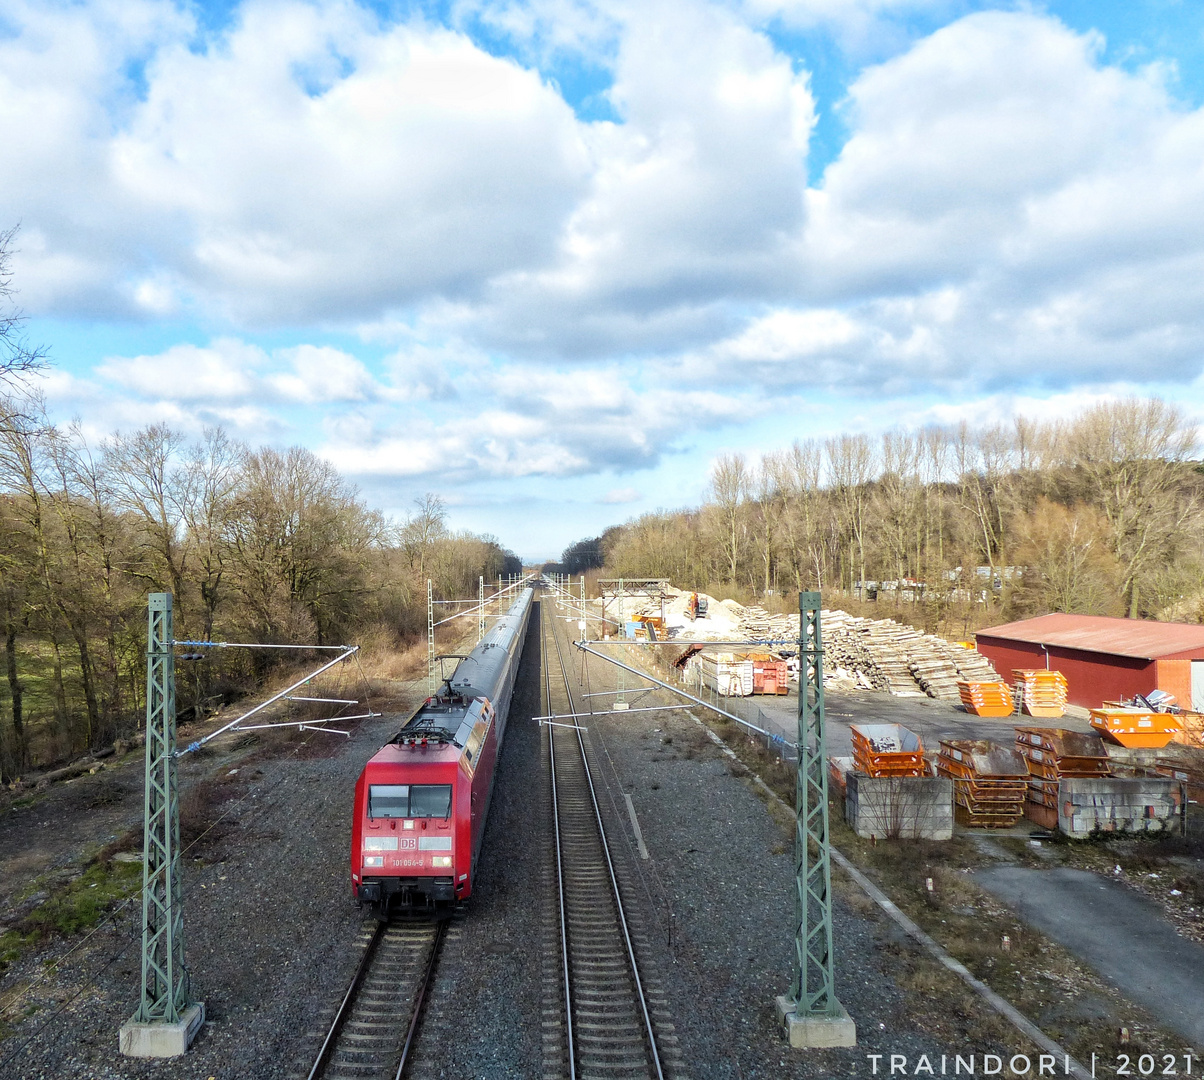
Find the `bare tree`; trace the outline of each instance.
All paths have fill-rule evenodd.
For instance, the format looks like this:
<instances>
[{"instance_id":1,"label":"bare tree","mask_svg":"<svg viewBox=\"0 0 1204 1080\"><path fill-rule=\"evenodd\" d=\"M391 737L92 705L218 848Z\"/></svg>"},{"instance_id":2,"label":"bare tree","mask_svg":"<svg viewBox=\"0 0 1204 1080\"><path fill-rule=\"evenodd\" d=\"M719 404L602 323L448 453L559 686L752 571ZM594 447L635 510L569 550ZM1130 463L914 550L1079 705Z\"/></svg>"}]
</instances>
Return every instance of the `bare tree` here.
<instances>
[{"instance_id":1,"label":"bare tree","mask_svg":"<svg viewBox=\"0 0 1204 1080\"><path fill-rule=\"evenodd\" d=\"M427 579L427 562L435 542L447 535L446 520L447 516L446 505L438 495L428 492L422 497L414 500L418 512L408 518L402 528L402 542L409 557L411 568L417 568L420 582Z\"/></svg>"},{"instance_id":2,"label":"bare tree","mask_svg":"<svg viewBox=\"0 0 1204 1080\"><path fill-rule=\"evenodd\" d=\"M755 497L758 509L758 545L763 575L763 592L768 594L773 586L774 559L778 520L778 485L781 472L776 455L771 454L762 456L755 475Z\"/></svg>"},{"instance_id":3,"label":"bare tree","mask_svg":"<svg viewBox=\"0 0 1204 1080\"><path fill-rule=\"evenodd\" d=\"M44 366L47 352L44 347L31 346L22 331L26 319L22 312L9 302L14 292L12 264L13 244L18 228L15 226L0 232L0 379L6 379L36 370Z\"/></svg>"},{"instance_id":4,"label":"bare tree","mask_svg":"<svg viewBox=\"0 0 1204 1080\"><path fill-rule=\"evenodd\" d=\"M227 530L234 497L242 477L242 467L246 452L245 447L229 438L220 427L205 430L202 442L190 448L177 475L176 486L179 492L179 506L182 520L195 545L203 623L202 636L205 641L211 639L225 574L228 550Z\"/></svg>"},{"instance_id":5,"label":"bare tree","mask_svg":"<svg viewBox=\"0 0 1204 1080\"><path fill-rule=\"evenodd\" d=\"M825 450L830 479L841 511L841 529L849 539L850 547L856 546L857 558L855 565L850 554L849 567L851 572L856 571L863 582L866 577L866 512L869 494L869 486L874 476L873 452L868 437L864 435L841 435L826 441Z\"/></svg>"},{"instance_id":6,"label":"bare tree","mask_svg":"<svg viewBox=\"0 0 1204 1080\"><path fill-rule=\"evenodd\" d=\"M917 532L917 563L929 580L934 572L943 576L947 568L945 557L945 511L946 503L944 487L948 477L950 458L950 441L948 429L938 425L930 425L919 432L920 454L920 473L923 490L923 528ZM936 535L935 550L933 540L934 530Z\"/></svg>"},{"instance_id":7,"label":"bare tree","mask_svg":"<svg viewBox=\"0 0 1204 1080\"><path fill-rule=\"evenodd\" d=\"M923 446L918 438L904 432L886 432L882 438L882 470L877 494L882 513L875 515L892 565L893 575L897 580L907 576L913 551L912 540L920 519L919 506L921 499L920 460ZM895 594L897 601L900 595L900 588ZM918 562L914 571L919 572Z\"/></svg>"},{"instance_id":8,"label":"bare tree","mask_svg":"<svg viewBox=\"0 0 1204 1080\"><path fill-rule=\"evenodd\" d=\"M1199 511L1194 495L1184 493L1182 481L1186 465L1198 447L1198 435L1181 408L1158 399L1127 399L1097 405L1077 419L1067 433L1066 446L1074 465L1083 477L1090 497L1109 521L1112 549L1123 566L1122 593L1129 618L1139 614L1142 575L1164 554L1167 542Z\"/></svg>"},{"instance_id":9,"label":"bare tree","mask_svg":"<svg viewBox=\"0 0 1204 1080\"><path fill-rule=\"evenodd\" d=\"M802 441L796 439L786 451L769 457L775 472L775 488L780 505L777 510L784 534L795 587L801 592L805 576L814 580L817 588L822 588L824 577L823 545L818 541L816 520L823 455L821 444L815 438ZM804 575L804 569L809 566L810 570Z\"/></svg>"},{"instance_id":10,"label":"bare tree","mask_svg":"<svg viewBox=\"0 0 1204 1080\"><path fill-rule=\"evenodd\" d=\"M1063 506L1041 496L1031 511L1017 515L1012 524L1016 539L1016 560L1025 567L1022 587L1023 599L1033 611L1053 611L1092 614L1119 614L1118 585L1121 566L1108 548L1108 522L1100 511L1088 505Z\"/></svg>"},{"instance_id":11,"label":"bare tree","mask_svg":"<svg viewBox=\"0 0 1204 1080\"><path fill-rule=\"evenodd\" d=\"M747 531L747 524L744 504L750 492L751 479L746 461L742 454L724 454L719 457L712 469L710 486L713 502L719 518L721 533L721 549L726 563L729 581L735 583Z\"/></svg>"},{"instance_id":12,"label":"bare tree","mask_svg":"<svg viewBox=\"0 0 1204 1080\"><path fill-rule=\"evenodd\" d=\"M57 573L57 556L51 549L50 524L47 518L47 497L41 474L51 430L45 416L44 401L37 395L29 395L18 401L7 397L0 405L0 484L17 495L13 502L14 516L26 534L31 560L30 587L26 591L26 614L38 619L51 648L53 701L56 727L63 738L70 741L67 699L63 676L62 642L60 617L63 613L63 596Z\"/></svg>"},{"instance_id":13,"label":"bare tree","mask_svg":"<svg viewBox=\"0 0 1204 1080\"><path fill-rule=\"evenodd\" d=\"M185 570L188 557L188 538L182 531L181 493L174 484L179 477L179 456L185 442L184 435L161 423L150 425L131 434L115 434L103 447L103 465L111 494L118 506L137 515L146 539L146 546L160 566L153 572L139 575L154 583L167 584L177 600L177 619L182 631L185 612Z\"/></svg>"}]
</instances>

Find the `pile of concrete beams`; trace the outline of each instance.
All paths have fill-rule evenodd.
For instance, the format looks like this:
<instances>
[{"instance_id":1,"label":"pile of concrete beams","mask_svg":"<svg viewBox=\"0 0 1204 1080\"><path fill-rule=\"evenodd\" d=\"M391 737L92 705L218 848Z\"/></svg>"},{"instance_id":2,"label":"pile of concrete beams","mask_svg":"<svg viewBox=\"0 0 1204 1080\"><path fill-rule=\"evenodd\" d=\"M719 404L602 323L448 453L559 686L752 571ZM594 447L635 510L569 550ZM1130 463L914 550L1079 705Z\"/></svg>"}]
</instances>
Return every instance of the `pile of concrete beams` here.
<instances>
[{"instance_id":1,"label":"pile of concrete beams","mask_svg":"<svg viewBox=\"0 0 1204 1080\"><path fill-rule=\"evenodd\" d=\"M868 680L872 688L900 696L926 696L951 701L959 701L958 679L977 682L1002 681L985 657L976 652L888 619L873 620L852 616L841 610L822 612L822 619L827 671L845 670Z\"/></svg>"}]
</instances>

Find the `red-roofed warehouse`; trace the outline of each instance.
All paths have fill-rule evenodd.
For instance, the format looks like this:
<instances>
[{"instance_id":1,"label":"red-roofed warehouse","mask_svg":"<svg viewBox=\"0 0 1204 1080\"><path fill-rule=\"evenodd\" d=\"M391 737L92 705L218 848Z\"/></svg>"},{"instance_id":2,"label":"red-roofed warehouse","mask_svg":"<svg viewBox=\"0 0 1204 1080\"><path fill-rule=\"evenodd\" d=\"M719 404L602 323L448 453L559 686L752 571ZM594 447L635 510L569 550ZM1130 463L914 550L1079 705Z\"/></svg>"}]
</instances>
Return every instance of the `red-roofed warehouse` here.
<instances>
[{"instance_id":1,"label":"red-roofed warehouse","mask_svg":"<svg viewBox=\"0 0 1204 1080\"><path fill-rule=\"evenodd\" d=\"M1012 669L1051 669L1060 671L1067 677L1069 702L1088 708L1098 707L1104 700L1118 700L1160 688L1174 695L1179 706L1204 712L1204 625L1173 623L1071 614L1051 614L987 629L976 635L977 650L987 657L1006 682L1012 682Z\"/></svg>"}]
</instances>

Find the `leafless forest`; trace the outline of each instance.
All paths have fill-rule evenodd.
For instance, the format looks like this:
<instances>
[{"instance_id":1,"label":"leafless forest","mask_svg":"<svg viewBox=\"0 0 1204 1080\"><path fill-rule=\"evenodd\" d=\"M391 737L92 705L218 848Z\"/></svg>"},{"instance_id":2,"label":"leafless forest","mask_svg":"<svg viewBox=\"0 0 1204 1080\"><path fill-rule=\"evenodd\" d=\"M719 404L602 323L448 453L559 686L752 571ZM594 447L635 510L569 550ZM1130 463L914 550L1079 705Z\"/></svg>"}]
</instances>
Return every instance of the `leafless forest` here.
<instances>
[{"instance_id":1,"label":"leafless forest","mask_svg":"<svg viewBox=\"0 0 1204 1080\"><path fill-rule=\"evenodd\" d=\"M747 599L820 588L829 600L954 634L1013 618L1056 611L1204 621L1204 465L1197 461L1197 428L1178 407L1158 399L1129 399L1095 405L1066 422L1042 423L1024 419L986 427L929 427L917 431L803 440L753 461L737 454L720 457L712 471L707 503L695 510L654 512L571 546L562 557L563 569L576 574L596 566L612 576L664 576L678 585L731 592Z\"/></svg>"},{"instance_id":2,"label":"leafless forest","mask_svg":"<svg viewBox=\"0 0 1204 1080\"><path fill-rule=\"evenodd\" d=\"M4 640L4 675L0 679L0 759L5 777L104 744L137 727L145 705L146 596L156 590L174 594L176 638L280 643L337 643L369 640L393 646L424 630L428 576L439 596L475 596L479 574L491 579L520 567L492 538L448 532L442 501L429 494L404 524L394 526L367 506L331 466L304 448L252 450L214 429L196 442L161 424L89 445L79 430L54 426L36 396L0 398L0 611ZM224 652L219 663L198 665L178 682L182 712L236 693L265 670L247 666L264 655Z\"/></svg>"}]
</instances>

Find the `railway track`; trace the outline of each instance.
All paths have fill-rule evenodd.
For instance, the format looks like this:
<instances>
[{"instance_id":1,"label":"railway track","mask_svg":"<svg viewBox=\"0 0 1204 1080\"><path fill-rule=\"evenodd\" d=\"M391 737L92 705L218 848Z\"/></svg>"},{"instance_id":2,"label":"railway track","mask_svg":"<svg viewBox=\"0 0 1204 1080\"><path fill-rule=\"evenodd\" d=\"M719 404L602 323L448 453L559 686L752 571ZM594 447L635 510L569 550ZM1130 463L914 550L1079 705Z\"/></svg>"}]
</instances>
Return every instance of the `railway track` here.
<instances>
[{"instance_id":1,"label":"railway track","mask_svg":"<svg viewBox=\"0 0 1204 1080\"><path fill-rule=\"evenodd\" d=\"M664 1018L664 1003L642 977L636 946L638 935L625 908L616 863L600 806L582 729L574 719L549 724L547 739L553 831L554 890L558 912L559 960L557 978L563 1014L559 1022L562 1069L571 1080L623 1077L646 1077L659 1080L676 1071L677 1049L662 1044L677 1042ZM555 617L543 610L541 620L542 669L547 713L560 715L577 713L577 699ZM549 596L540 607L553 605Z\"/></svg>"},{"instance_id":2,"label":"railway track","mask_svg":"<svg viewBox=\"0 0 1204 1080\"><path fill-rule=\"evenodd\" d=\"M306 1080L399 1080L405 1074L422 1016L427 994L446 930L447 920L379 923L374 930L365 930L366 940L363 955Z\"/></svg>"}]
</instances>

